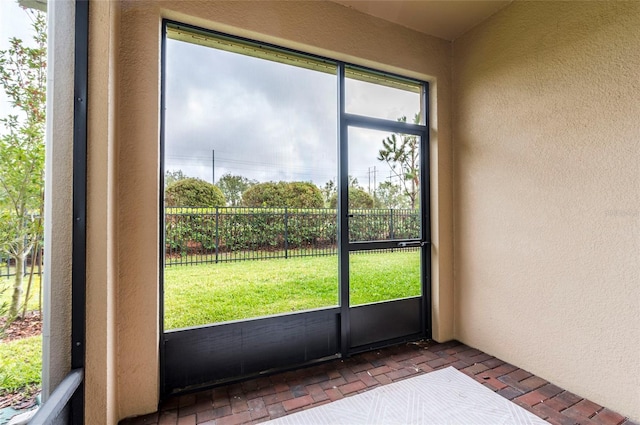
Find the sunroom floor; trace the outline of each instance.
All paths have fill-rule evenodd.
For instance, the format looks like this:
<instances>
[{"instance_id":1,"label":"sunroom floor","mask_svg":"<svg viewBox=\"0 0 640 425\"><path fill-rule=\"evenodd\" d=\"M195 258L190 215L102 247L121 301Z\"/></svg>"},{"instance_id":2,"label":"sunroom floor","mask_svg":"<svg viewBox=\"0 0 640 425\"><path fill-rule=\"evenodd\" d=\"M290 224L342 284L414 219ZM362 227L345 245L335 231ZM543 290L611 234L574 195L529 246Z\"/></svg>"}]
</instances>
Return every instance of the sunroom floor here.
<instances>
[{"instance_id":1,"label":"sunroom floor","mask_svg":"<svg viewBox=\"0 0 640 425\"><path fill-rule=\"evenodd\" d=\"M559 387L526 371L483 352L456 341L441 343L425 341L394 346L356 355L344 360L336 360L310 367L245 381L191 394L176 396L165 401L156 413L120 421L124 425L185 425L190 424L229 425L258 423L328 403L404 379L451 366L472 377L480 383L552 424L575 425L603 424L612 425L638 425L621 415Z\"/></svg>"}]
</instances>

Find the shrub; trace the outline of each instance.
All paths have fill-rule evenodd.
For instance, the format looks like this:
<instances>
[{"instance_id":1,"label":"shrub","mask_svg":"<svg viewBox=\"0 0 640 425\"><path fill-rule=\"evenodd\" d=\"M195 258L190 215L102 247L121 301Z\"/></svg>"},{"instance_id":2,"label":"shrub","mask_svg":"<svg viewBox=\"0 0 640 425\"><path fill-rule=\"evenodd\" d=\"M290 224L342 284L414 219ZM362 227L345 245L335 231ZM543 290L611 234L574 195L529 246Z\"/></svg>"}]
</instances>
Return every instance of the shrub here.
<instances>
[{"instance_id":1,"label":"shrub","mask_svg":"<svg viewBox=\"0 0 640 425\"><path fill-rule=\"evenodd\" d=\"M278 183L272 182L266 182L254 185L245 191L242 196L242 202L243 206L252 207L280 207L284 206L284 186L286 183L282 182Z\"/></svg>"},{"instance_id":2,"label":"shrub","mask_svg":"<svg viewBox=\"0 0 640 425\"><path fill-rule=\"evenodd\" d=\"M285 191L285 206L293 208L321 208L324 206L324 202L321 190L314 184L306 182L292 182L287 184L287 187Z\"/></svg>"},{"instance_id":3,"label":"shrub","mask_svg":"<svg viewBox=\"0 0 640 425\"><path fill-rule=\"evenodd\" d=\"M171 254L185 253L208 252L214 251L216 247L215 234L215 214L208 209L202 208L167 208L165 222L165 242L166 248Z\"/></svg>"},{"instance_id":4,"label":"shrub","mask_svg":"<svg viewBox=\"0 0 640 425\"><path fill-rule=\"evenodd\" d=\"M279 207L302 208L322 208L324 203L322 193L318 187L311 183L305 182L281 182L276 183L272 182L261 183L253 186L243 193L242 200L243 205L249 207Z\"/></svg>"},{"instance_id":5,"label":"shrub","mask_svg":"<svg viewBox=\"0 0 640 425\"><path fill-rule=\"evenodd\" d=\"M363 190L359 188L353 187L349 187L349 209L369 209L373 208L374 201L373 197ZM330 202L330 208L336 208L337 204L337 193L331 197Z\"/></svg>"},{"instance_id":6,"label":"shrub","mask_svg":"<svg viewBox=\"0 0 640 425\"><path fill-rule=\"evenodd\" d=\"M165 191L165 205L169 207L209 207L226 206L226 201L220 189L212 184L196 178L187 178L175 182L169 185Z\"/></svg>"}]
</instances>

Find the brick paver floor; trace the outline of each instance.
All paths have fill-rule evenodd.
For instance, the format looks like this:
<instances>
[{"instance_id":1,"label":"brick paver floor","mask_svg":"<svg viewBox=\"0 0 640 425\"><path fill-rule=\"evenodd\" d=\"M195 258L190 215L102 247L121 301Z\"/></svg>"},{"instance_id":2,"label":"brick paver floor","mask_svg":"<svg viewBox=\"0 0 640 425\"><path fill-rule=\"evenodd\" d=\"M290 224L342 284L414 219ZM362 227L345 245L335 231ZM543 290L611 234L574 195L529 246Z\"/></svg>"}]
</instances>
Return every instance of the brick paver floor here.
<instances>
[{"instance_id":1,"label":"brick paver floor","mask_svg":"<svg viewBox=\"0 0 640 425\"><path fill-rule=\"evenodd\" d=\"M121 421L121 425L192 425L196 424L219 425L231 425L257 423L341 399L373 388L449 366L453 366L499 394L553 424L570 425L638 425L623 416L554 385L515 366L458 342L454 341L441 344L433 342L423 342L400 345L357 355L345 360L336 360L306 368L228 385L196 393L173 397L164 402L156 413Z\"/></svg>"}]
</instances>

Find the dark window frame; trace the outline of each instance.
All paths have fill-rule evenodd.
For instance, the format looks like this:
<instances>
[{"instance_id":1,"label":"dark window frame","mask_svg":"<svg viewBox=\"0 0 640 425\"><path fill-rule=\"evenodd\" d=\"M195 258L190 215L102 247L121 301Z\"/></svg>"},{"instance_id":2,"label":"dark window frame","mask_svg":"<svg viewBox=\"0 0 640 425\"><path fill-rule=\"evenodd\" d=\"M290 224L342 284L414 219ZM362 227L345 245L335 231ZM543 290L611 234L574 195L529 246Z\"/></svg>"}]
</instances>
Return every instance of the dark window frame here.
<instances>
[{"instance_id":1,"label":"dark window frame","mask_svg":"<svg viewBox=\"0 0 640 425\"><path fill-rule=\"evenodd\" d=\"M432 320L430 311L431 299L431 283L430 240L431 236L430 197L430 145L429 82L329 58L254 40L165 19L161 27L161 113L159 149L160 156L159 179L159 229L160 235L159 256L160 272L159 283L160 287L159 294L160 364L161 394L166 395L164 372L165 361L164 338L164 276L165 260L164 249L165 239L164 206L165 140L166 64L166 44L168 28L176 29L208 37L217 38L285 54L335 66L337 71L336 100L338 104L337 148L338 152L338 231L338 265L340 277L339 281L341 322L339 333L341 337L340 351L344 357L351 353L349 346L349 287L343 280L345 276L348 280L348 264L349 246L346 214L348 178L347 173L342 171L348 168L347 147L347 130L349 126L384 130L421 136L420 155L425 166L425 172L420 173L420 183L423 190L420 203L422 215L421 225L423 290L421 307L424 315L423 333L427 338L431 337ZM353 71L383 79L387 78L401 82L420 85L420 102L421 124L407 123L347 113L345 109L345 83L347 70Z\"/></svg>"}]
</instances>

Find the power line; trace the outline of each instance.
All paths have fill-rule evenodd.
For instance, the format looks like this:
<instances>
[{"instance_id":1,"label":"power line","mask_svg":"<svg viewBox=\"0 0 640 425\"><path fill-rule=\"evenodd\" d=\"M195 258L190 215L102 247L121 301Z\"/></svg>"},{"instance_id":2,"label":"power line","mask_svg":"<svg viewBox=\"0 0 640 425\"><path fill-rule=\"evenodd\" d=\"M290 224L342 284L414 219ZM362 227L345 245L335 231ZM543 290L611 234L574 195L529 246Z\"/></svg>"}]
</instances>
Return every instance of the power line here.
<instances>
[{"instance_id":1,"label":"power line","mask_svg":"<svg viewBox=\"0 0 640 425\"><path fill-rule=\"evenodd\" d=\"M209 156L195 155L165 155L165 159L169 162L171 167L180 166L192 167L197 165L201 167L211 167L214 160L215 166L228 172L242 173L248 171L267 173L274 169L287 174L315 180L337 180L337 165L324 167L300 165L302 164L264 161L256 161L220 156L212 152ZM369 194L372 190L371 185L372 176L373 174L374 192L377 185L377 174L381 171L375 166L371 166L366 169L362 168L351 168L349 174L358 179L369 179ZM215 174L212 172L215 179Z\"/></svg>"},{"instance_id":2,"label":"power line","mask_svg":"<svg viewBox=\"0 0 640 425\"><path fill-rule=\"evenodd\" d=\"M281 168L284 166L290 169L296 169L309 171L313 170L322 171L334 170L338 167L314 167L295 165L290 163L286 164L278 162L253 161L219 157L216 157L216 164L221 162L242 165L255 165ZM174 155L166 155L165 159L186 161L208 163L211 161L211 157Z\"/></svg>"}]
</instances>

